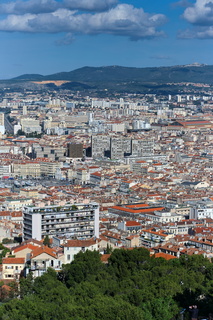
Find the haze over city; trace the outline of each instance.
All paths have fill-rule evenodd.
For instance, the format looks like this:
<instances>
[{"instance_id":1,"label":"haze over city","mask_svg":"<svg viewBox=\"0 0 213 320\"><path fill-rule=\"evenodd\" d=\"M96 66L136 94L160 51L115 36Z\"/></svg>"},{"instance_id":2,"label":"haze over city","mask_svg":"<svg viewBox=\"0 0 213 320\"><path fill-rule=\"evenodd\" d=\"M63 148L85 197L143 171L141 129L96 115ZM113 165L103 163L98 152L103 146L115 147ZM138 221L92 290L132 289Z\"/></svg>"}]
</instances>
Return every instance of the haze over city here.
<instances>
[{"instance_id":1,"label":"haze over city","mask_svg":"<svg viewBox=\"0 0 213 320\"><path fill-rule=\"evenodd\" d=\"M212 64L211 56L213 31L213 15L212 0L203 0L189 1L185 0L175 1L134 0L130 1L104 0L66 0L62 1L50 0L30 0L20 1L2 1L0 5L0 14L1 50L0 54L1 64L0 78L5 79L14 77L24 73L39 73L44 75L63 71L68 71L85 66L121 65L138 67L178 65L197 62L207 64Z\"/></svg>"}]
</instances>

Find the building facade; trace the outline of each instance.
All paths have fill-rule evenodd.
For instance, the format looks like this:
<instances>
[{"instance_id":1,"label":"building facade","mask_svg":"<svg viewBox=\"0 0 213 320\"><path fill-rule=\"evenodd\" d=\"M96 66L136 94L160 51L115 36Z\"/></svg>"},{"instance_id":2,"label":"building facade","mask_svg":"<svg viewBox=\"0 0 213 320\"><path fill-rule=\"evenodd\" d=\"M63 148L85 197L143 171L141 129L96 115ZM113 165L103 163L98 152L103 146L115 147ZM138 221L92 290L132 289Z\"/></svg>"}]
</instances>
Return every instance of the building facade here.
<instances>
[{"instance_id":1,"label":"building facade","mask_svg":"<svg viewBox=\"0 0 213 320\"><path fill-rule=\"evenodd\" d=\"M58 205L51 206L39 207L29 206L24 208L24 231L23 229L24 239L27 240L33 238L33 239L40 240L46 236L63 236L69 239L88 239L94 237L99 238L99 205L96 203L91 203L89 204L75 204L77 205L68 204L64 206L56 206Z\"/></svg>"}]
</instances>

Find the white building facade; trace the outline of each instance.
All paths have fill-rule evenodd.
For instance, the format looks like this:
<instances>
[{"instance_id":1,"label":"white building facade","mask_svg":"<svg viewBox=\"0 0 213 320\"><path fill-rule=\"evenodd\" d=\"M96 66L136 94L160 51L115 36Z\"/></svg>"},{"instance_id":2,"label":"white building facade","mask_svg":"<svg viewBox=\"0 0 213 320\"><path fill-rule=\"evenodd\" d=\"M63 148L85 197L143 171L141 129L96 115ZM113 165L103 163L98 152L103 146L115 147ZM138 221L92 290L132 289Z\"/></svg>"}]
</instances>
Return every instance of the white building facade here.
<instances>
[{"instance_id":1,"label":"white building facade","mask_svg":"<svg viewBox=\"0 0 213 320\"><path fill-rule=\"evenodd\" d=\"M63 206L56 206L58 205L51 206L37 207L31 206L25 207L23 211L24 217L23 229L24 239L27 240L32 238L38 240L42 239L48 235L49 237L56 236L62 236L71 239L75 238L80 239L89 239L93 237L99 238L99 205L96 203L91 203L89 204L67 204Z\"/></svg>"}]
</instances>

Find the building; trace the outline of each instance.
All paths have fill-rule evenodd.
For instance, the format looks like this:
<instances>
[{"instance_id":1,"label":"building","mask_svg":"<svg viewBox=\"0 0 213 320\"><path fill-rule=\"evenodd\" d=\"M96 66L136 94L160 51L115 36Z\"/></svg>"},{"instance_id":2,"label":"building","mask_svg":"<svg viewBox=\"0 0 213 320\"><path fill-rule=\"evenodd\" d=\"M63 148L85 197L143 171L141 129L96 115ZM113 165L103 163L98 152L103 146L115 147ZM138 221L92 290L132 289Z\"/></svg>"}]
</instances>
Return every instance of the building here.
<instances>
[{"instance_id":1,"label":"building","mask_svg":"<svg viewBox=\"0 0 213 320\"><path fill-rule=\"evenodd\" d=\"M62 261L58 258L56 253L55 250L46 246L41 246L43 247L38 247L35 249L31 251L30 258L29 270L32 272L34 278L42 275L46 272L48 268L52 268L55 270L60 270L62 263Z\"/></svg>"},{"instance_id":2,"label":"building","mask_svg":"<svg viewBox=\"0 0 213 320\"><path fill-rule=\"evenodd\" d=\"M74 260L74 256L81 251L82 252L86 252L84 251L88 250L92 251L97 250L97 252L99 248L98 244L98 240L90 239L86 240L68 240L67 242L64 246L64 258L65 264L72 262Z\"/></svg>"},{"instance_id":3,"label":"building","mask_svg":"<svg viewBox=\"0 0 213 320\"><path fill-rule=\"evenodd\" d=\"M2 279L17 280L19 280L20 275L23 270L25 266L25 258L17 258L11 257L13 258L3 258L2 263Z\"/></svg>"},{"instance_id":4,"label":"building","mask_svg":"<svg viewBox=\"0 0 213 320\"><path fill-rule=\"evenodd\" d=\"M190 219L198 219L213 218L213 208L212 204L211 206L202 205L198 205L190 208L190 216L189 214Z\"/></svg>"},{"instance_id":5,"label":"building","mask_svg":"<svg viewBox=\"0 0 213 320\"><path fill-rule=\"evenodd\" d=\"M5 133L5 120L4 122L5 117L4 113L0 113L0 133L3 134Z\"/></svg>"},{"instance_id":6,"label":"building","mask_svg":"<svg viewBox=\"0 0 213 320\"><path fill-rule=\"evenodd\" d=\"M153 155L154 151L154 140L152 139L132 139L132 149L131 154L134 156L138 156L140 157L149 155Z\"/></svg>"},{"instance_id":7,"label":"building","mask_svg":"<svg viewBox=\"0 0 213 320\"><path fill-rule=\"evenodd\" d=\"M113 159L123 159L125 155L130 155L131 153L131 139L117 138L114 137L110 139L110 158Z\"/></svg>"},{"instance_id":8,"label":"building","mask_svg":"<svg viewBox=\"0 0 213 320\"><path fill-rule=\"evenodd\" d=\"M41 173L40 164L38 161L19 161L13 163L13 176L17 177L16 176L24 178L32 177L36 178L40 177Z\"/></svg>"},{"instance_id":9,"label":"building","mask_svg":"<svg viewBox=\"0 0 213 320\"><path fill-rule=\"evenodd\" d=\"M22 129L25 133L30 133L34 132L41 133L41 127L39 122L40 121L32 118L22 118L20 121Z\"/></svg>"},{"instance_id":10,"label":"building","mask_svg":"<svg viewBox=\"0 0 213 320\"><path fill-rule=\"evenodd\" d=\"M107 135L96 135L91 137L92 156L94 158L102 158L104 157L106 152L108 151L109 154L110 146L110 137Z\"/></svg>"},{"instance_id":11,"label":"building","mask_svg":"<svg viewBox=\"0 0 213 320\"><path fill-rule=\"evenodd\" d=\"M60 169L62 165L61 164L60 162L57 162L46 159L41 159L39 160L40 166L40 170L41 176L55 177L55 175L58 169Z\"/></svg>"},{"instance_id":12,"label":"building","mask_svg":"<svg viewBox=\"0 0 213 320\"><path fill-rule=\"evenodd\" d=\"M69 143L67 147L67 151L69 159L70 158L80 158L80 160L83 156L83 144L71 143Z\"/></svg>"},{"instance_id":13,"label":"building","mask_svg":"<svg viewBox=\"0 0 213 320\"><path fill-rule=\"evenodd\" d=\"M47 235L51 237L54 236L63 236L69 239L75 238L80 239L86 239L94 237L99 238L99 207L97 203L91 203L89 204L77 204L75 205L69 204L62 206L56 206L58 205L51 206L39 207L29 206L24 208L24 239L27 240L32 238L37 240L41 240L43 238Z\"/></svg>"}]
</instances>

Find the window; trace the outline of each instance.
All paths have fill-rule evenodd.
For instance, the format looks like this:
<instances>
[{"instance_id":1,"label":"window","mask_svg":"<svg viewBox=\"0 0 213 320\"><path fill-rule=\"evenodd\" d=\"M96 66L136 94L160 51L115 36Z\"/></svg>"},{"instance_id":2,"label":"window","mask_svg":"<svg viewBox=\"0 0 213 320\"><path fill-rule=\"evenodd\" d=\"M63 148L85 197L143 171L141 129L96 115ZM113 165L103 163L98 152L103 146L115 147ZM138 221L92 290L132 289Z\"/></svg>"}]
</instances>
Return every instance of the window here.
<instances>
[{"instance_id":1,"label":"window","mask_svg":"<svg viewBox=\"0 0 213 320\"><path fill-rule=\"evenodd\" d=\"M70 255L67 255L67 260L70 260Z\"/></svg>"}]
</instances>

